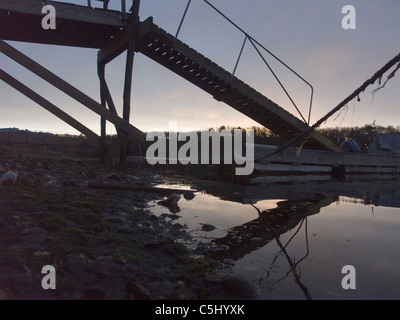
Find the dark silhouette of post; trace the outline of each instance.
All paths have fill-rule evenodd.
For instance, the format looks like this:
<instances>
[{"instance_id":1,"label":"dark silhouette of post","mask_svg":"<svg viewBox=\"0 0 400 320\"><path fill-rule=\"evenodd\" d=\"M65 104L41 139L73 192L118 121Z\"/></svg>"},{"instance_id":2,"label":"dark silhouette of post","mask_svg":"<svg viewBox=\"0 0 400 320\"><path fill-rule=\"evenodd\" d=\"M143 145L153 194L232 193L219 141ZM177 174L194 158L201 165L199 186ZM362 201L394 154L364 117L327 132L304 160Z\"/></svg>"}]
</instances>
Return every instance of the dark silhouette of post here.
<instances>
[{"instance_id":1,"label":"dark silhouette of post","mask_svg":"<svg viewBox=\"0 0 400 320\"><path fill-rule=\"evenodd\" d=\"M130 18L128 21L129 25L127 27L131 29L130 38L128 44L126 60L125 75L124 91L123 96L123 113L122 118L129 122L130 118L131 102L131 91L132 87L133 67L135 51L136 39L136 35L139 19L140 0L133 0L132 7L132 13ZM120 139L120 166L124 166L126 164L126 160L128 153L128 137L126 133L122 132Z\"/></svg>"}]
</instances>

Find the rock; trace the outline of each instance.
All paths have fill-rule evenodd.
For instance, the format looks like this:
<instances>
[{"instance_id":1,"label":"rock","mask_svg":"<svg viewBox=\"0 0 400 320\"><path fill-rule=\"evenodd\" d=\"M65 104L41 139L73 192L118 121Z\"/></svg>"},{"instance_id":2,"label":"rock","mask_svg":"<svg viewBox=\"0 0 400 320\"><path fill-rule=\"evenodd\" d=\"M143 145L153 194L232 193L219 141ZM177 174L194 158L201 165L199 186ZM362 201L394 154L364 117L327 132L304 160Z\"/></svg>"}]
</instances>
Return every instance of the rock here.
<instances>
[{"instance_id":1,"label":"rock","mask_svg":"<svg viewBox=\"0 0 400 320\"><path fill-rule=\"evenodd\" d=\"M178 281L176 284L175 288L178 290L184 287L184 285L185 285L183 281Z\"/></svg>"},{"instance_id":2,"label":"rock","mask_svg":"<svg viewBox=\"0 0 400 320\"><path fill-rule=\"evenodd\" d=\"M235 261L232 259L224 259L223 262L224 264L231 265L235 265Z\"/></svg>"},{"instance_id":3,"label":"rock","mask_svg":"<svg viewBox=\"0 0 400 320\"><path fill-rule=\"evenodd\" d=\"M7 172L3 174L3 175L0 179L0 185L3 186L14 186L18 176L18 172L11 171L7 171Z\"/></svg>"},{"instance_id":4,"label":"rock","mask_svg":"<svg viewBox=\"0 0 400 320\"><path fill-rule=\"evenodd\" d=\"M48 188L59 187L60 185L59 181L54 177L50 175L44 175L42 178L42 186L46 188Z\"/></svg>"},{"instance_id":5,"label":"rock","mask_svg":"<svg viewBox=\"0 0 400 320\"><path fill-rule=\"evenodd\" d=\"M195 196L196 195L192 192L185 192L183 195L186 200L192 200Z\"/></svg>"},{"instance_id":6,"label":"rock","mask_svg":"<svg viewBox=\"0 0 400 320\"><path fill-rule=\"evenodd\" d=\"M37 162L36 165L37 169L44 169L44 164L40 162Z\"/></svg>"},{"instance_id":7,"label":"rock","mask_svg":"<svg viewBox=\"0 0 400 320\"><path fill-rule=\"evenodd\" d=\"M216 227L210 224L203 224L201 230L204 231L209 232L214 230L217 229Z\"/></svg>"},{"instance_id":8,"label":"rock","mask_svg":"<svg viewBox=\"0 0 400 320\"><path fill-rule=\"evenodd\" d=\"M22 244L26 246L40 246L44 244L48 238L46 230L45 230L41 228L31 228L23 230L22 230L21 234L22 238Z\"/></svg>"},{"instance_id":9,"label":"rock","mask_svg":"<svg viewBox=\"0 0 400 320\"><path fill-rule=\"evenodd\" d=\"M178 205L177 204L181 197L181 196L175 193L172 193L167 199L159 201L158 204L162 205L166 207L170 210L171 213L176 213L180 212L180 209Z\"/></svg>"},{"instance_id":10,"label":"rock","mask_svg":"<svg viewBox=\"0 0 400 320\"><path fill-rule=\"evenodd\" d=\"M152 214L149 216L149 220L157 221L159 219L156 215Z\"/></svg>"},{"instance_id":11,"label":"rock","mask_svg":"<svg viewBox=\"0 0 400 320\"><path fill-rule=\"evenodd\" d=\"M176 214L170 214L164 213L160 215L162 216L161 217L165 218L163 219L168 218L172 220L175 220L180 218L180 216Z\"/></svg>"},{"instance_id":12,"label":"rock","mask_svg":"<svg viewBox=\"0 0 400 320\"><path fill-rule=\"evenodd\" d=\"M50 255L50 253L46 251L37 251L39 252L35 252L34 255L36 257L42 258L49 257Z\"/></svg>"}]
</instances>

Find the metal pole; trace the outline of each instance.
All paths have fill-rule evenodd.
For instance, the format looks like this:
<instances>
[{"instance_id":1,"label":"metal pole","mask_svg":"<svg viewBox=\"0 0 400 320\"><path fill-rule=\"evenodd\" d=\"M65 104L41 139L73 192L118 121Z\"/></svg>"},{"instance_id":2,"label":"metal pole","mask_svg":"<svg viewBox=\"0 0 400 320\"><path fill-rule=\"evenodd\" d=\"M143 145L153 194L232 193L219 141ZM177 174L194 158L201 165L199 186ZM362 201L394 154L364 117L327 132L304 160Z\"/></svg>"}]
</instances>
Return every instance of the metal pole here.
<instances>
[{"instance_id":1,"label":"metal pole","mask_svg":"<svg viewBox=\"0 0 400 320\"><path fill-rule=\"evenodd\" d=\"M122 20L125 21L126 19L126 4L125 0L121 0L121 6Z\"/></svg>"},{"instance_id":2,"label":"metal pole","mask_svg":"<svg viewBox=\"0 0 400 320\"><path fill-rule=\"evenodd\" d=\"M179 25L177 32L175 36L174 41L174 43L177 38L181 28L186 15L188 10L191 3L191 0L189 0L186 7L182 18Z\"/></svg>"},{"instance_id":3,"label":"metal pole","mask_svg":"<svg viewBox=\"0 0 400 320\"><path fill-rule=\"evenodd\" d=\"M233 78L239 63L241 57L247 40L247 35L245 35L245 38L242 45L239 55L237 60L233 71L231 77L231 82Z\"/></svg>"}]
</instances>

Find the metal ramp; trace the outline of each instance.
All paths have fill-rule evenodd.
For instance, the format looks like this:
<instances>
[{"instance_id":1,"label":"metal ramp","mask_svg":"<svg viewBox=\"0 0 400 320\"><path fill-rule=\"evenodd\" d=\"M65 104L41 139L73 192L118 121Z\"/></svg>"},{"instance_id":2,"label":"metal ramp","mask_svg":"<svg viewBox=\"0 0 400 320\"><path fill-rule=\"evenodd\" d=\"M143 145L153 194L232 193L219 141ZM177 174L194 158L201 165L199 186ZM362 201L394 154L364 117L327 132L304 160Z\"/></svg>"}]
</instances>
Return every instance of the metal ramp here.
<instances>
[{"instance_id":1,"label":"metal ramp","mask_svg":"<svg viewBox=\"0 0 400 320\"><path fill-rule=\"evenodd\" d=\"M309 128L309 126L231 74L198 52L154 24L152 16L138 25L136 50L174 72L210 94L217 100L225 103L264 126L285 139L291 140ZM314 130L310 135L306 146L316 148L326 148L340 152L341 148L330 140Z\"/></svg>"},{"instance_id":2,"label":"metal ramp","mask_svg":"<svg viewBox=\"0 0 400 320\"><path fill-rule=\"evenodd\" d=\"M105 9L94 9L89 6L83 6L60 2L47 1L57 9L57 30L50 31L41 29L41 2L36 0L0 0L0 39L18 41L99 49L98 60L98 70L101 88L101 104L90 101L93 106L88 106L87 99L80 99L84 104L103 117L101 137L105 137L105 119L110 120L116 125L118 133L137 131L129 122L130 100L130 92L134 52L140 52L210 94L217 100L223 102L289 141L297 137L310 128L308 124L300 120L254 89L198 52L154 24L151 16L141 23L138 16L140 1L135 0L132 13L126 13L124 5L121 12ZM124 51L128 52L125 76L123 118L118 116L104 77L105 65ZM327 149L339 152L344 151L341 147L314 130L295 143L299 146L306 141L305 147L315 149ZM15 59L19 55L4 44L2 51L9 50L11 58ZM61 90L66 91L68 86L63 84ZM21 89L20 85L14 84L17 90Z\"/></svg>"}]
</instances>

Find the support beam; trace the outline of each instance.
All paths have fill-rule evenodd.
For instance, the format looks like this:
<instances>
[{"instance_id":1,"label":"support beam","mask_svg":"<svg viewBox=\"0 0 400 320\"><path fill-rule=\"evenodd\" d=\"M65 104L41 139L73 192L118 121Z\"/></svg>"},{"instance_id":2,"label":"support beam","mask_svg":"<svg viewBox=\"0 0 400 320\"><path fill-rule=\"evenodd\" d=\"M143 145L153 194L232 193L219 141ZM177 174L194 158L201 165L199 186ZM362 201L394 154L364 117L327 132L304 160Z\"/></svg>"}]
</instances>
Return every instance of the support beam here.
<instances>
[{"instance_id":1,"label":"support beam","mask_svg":"<svg viewBox=\"0 0 400 320\"><path fill-rule=\"evenodd\" d=\"M4 70L0 69L0 79L14 88L56 116L83 134L89 139L98 144L101 138L95 133L75 119L63 111L41 96L22 83L17 80L7 73Z\"/></svg>"},{"instance_id":2,"label":"support beam","mask_svg":"<svg viewBox=\"0 0 400 320\"><path fill-rule=\"evenodd\" d=\"M106 64L114 59L127 49L129 41L131 37L132 28L128 27L120 31L108 45L99 50L98 55L98 63Z\"/></svg>"},{"instance_id":3,"label":"support beam","mask_svg":"<svg viewBox=\"0 0 400 320\"><path fill-rule=\"evenodd\" d=\"M123 96L123 119L129 122L130 118L131 102L131 93L132 87L133 67L134 61L136 42L136 33L137 27L139 23L139 14L140 0L133 0L132 15L131 14L130 29L132 30L130 33L130 38L128 44L126 60L125 75L124 91ZM124 167L128 153L128 137L124 132L121 136L120 163Z\"/></svg>"},{"instance_id":4,"label":"support beam","mask_svg":"<svg viewBox=\"0 0 400 320\"><path fill-rule=\"evenodd\" d=\"M103 117L101 117L100 124L101 136L101 140L100 144L101 148L101 155L105 155L106 153L106 119ZM100 93L101 105L105 110L106 108L106 97L105 88L100 79ZM98 75L101 80L101 71L98 65ZM104 67L103 69L103 78L104 76Z\"/></svg>"},{"instance_id":5,"label":"support beam","mask_svg":"<svg viewBox=\"0 0 400 320\"><path fill-rule=\"evenodd\" d=\"M122 119L110 111L104 108L97 102L65 81L39 64L17 50L2 40L0 40L0 52L1 52L9 57L46 81L50 83L85 106L89 109L111 122L132 136L143 135L143 132L133 126L128 122Z\"/></svg>"},{"instance_id":6,"label":"support beam","mask_svg":"<svg viewBox=\"0 0 400 320\"><path fill-rule=\"evenodd\" d=\"M115 114L118 115L117 111L110 92L107 83L105 79L105 64L101 63L98 63L98 74L100 82L100 86L102 103L101 103L104 107L105 109L107 104L109 109L109 110ZM121 135L121 131L118 126L115 126L117 132L119 137ZM104 102L103 104L103 100L104 98Z\"/></svg>"},{"instance_id":7,"label":"support beam","mask_svg":"<svg viewBox=\"0 0 400 320\"><path fill-rule=\"evenodd\" d=\"M56 1L49 1L49 4L55 7L57 14L57 19L63 19L75 21L120 27L125 27L126 23L121 20L121 12L112 10L105 10L97 8L93 9L91 7ZM17 12L27 14L36 15L42 18L43 14L41 13L43 1L21 0L9 0L0 2L0 10L5 10L13 12ZM109 0L104 2L104 9L108 9L108 4Z\"/></svg>"}]
</instances>

